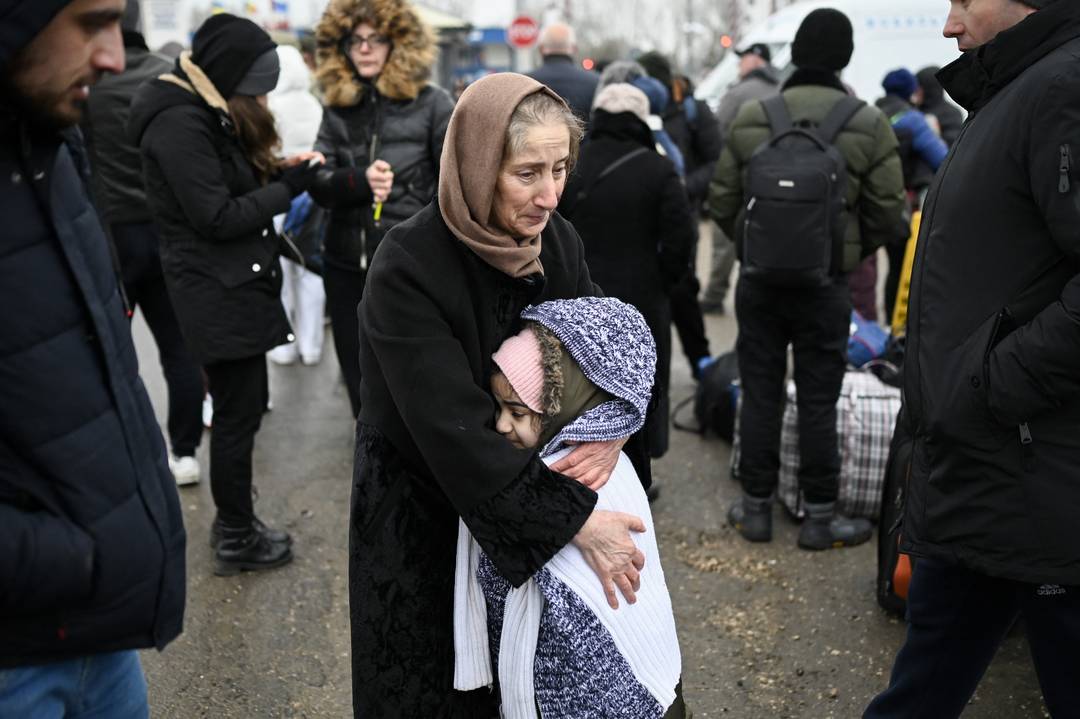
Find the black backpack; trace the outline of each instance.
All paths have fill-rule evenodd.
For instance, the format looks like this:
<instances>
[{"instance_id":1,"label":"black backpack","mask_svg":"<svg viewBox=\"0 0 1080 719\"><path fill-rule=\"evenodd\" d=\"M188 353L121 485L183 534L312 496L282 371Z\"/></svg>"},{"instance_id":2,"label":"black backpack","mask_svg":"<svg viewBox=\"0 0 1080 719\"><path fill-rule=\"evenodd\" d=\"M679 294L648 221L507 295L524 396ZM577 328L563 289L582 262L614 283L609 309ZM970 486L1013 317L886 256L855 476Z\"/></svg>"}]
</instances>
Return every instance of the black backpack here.
<instances>
[{"instance_id":1,"label":"black backpack","mask_svg":"<svg viewBox=\"0 0 1080 719\"><path fill-rule=\"evenodd\" d=\"M852 97L841 98L818 128L794 126L784 99L782 94L762 102L771 127L771 138L755 150L745 171L744 212L739 238L742 275L769 284L788 287L814 287L826 285L841 270L847 215L847 170L845 158L832 143L847 123L866 103Z\"/></svg>"},{"instance_id":2,"label":"black backpack","mask_svg":"<svg viewBox=\"0 0 1080 719\"><path fill-rule=\"evenodd\" d=\"M736 352L729 352L719 356L701 372L695 394L679 404L671 415L674 428L684 431L693 432L706 436L710 432L729 442L733 442L736 408L736 397L733 383L740 378ZM690 426L678 420L677 415L681 410L692 404L697 426Z\"/></svg>"}]
</instances>

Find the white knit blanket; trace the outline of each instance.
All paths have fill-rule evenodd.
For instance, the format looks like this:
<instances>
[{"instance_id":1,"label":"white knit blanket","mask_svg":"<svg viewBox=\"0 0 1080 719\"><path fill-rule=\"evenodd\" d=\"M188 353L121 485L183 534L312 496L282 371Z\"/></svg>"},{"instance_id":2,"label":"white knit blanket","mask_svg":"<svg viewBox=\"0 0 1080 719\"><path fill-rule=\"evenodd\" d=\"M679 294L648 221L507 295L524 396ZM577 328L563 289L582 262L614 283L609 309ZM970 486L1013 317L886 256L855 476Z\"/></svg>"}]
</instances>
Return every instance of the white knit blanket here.
<instances>
[{"instance_id":1,"label":"white knit blanket","mask_svg":"<svg viewBox=\"0 0 1080 719\"><path fill-rule=\"evenodd\" d=\"M599 580L575 545L567 544L546 566L553 576L570 588L599 620L643 687L666 709L673 703L681 671L681 659L670 598L662 569L648 499L628 458L622 454L610 479L600 491L596 509L623 512L642 518L647 531L632 537L646 559L636 603L630 606L619 592L620 608L614 611L608 604ZM498 673L503 714L508 719L536 719L533 665L545 598L532 578L507 596L500 644ZM476 574L481 550L462 521L459 525L454 614L455 662L455 689L466 691L492 685L494 677L488 642L485 601ZM569 453L567 449L544 459L550 465Z\"/></svg>"}]
</instances>

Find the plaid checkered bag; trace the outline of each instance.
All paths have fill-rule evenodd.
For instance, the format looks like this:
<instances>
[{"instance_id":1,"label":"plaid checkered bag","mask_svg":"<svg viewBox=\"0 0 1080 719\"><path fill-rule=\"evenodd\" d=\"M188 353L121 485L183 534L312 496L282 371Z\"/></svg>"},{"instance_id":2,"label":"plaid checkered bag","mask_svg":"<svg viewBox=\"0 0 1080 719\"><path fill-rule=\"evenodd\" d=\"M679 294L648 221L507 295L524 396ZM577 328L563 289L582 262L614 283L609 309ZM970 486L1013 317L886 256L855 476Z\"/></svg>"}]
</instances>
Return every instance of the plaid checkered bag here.
<instances>
[{"instance_id":1,"label":"plaid checkered bag","mask_svg":"<svg viewBox=\"0 0 1080 719\"><path fill-rule=\"evenodd\" d=\"M841 458L838 512L850 517L865 517L876 521L879 517L889 448L901 402L900 390L885 384L872 373L864 371L848 371L845 376L837 409L837 427ZM789 382L787 390L787 400L782 422L778 495L785 508L796 517L803 517L803 499L797 481L799 461L797 415L794 382Z\"/></svg>"}]
</instances>

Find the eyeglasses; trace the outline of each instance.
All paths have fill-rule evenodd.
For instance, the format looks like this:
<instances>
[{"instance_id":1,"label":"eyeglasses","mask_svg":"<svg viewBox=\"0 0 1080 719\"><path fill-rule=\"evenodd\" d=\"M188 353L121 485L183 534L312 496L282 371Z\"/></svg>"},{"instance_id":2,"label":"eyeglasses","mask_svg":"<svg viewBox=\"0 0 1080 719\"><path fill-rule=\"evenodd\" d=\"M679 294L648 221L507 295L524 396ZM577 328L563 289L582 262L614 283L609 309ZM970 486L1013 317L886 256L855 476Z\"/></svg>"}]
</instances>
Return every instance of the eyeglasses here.
<instances>
[{"instance_id":1,"label":"eyeglasses","mask_svg":"<svg viewBox=\"0 0 1080 719\"><path fill-rule=\"evenodd\" d=\"M373 50L384 47L390 43L390 39L384 35L372 34L366 36L352 35L347 38L345 42L345 48L347 52L356 48L360 48L366 44L369 49Z\"/></svg>"}]
</instances>

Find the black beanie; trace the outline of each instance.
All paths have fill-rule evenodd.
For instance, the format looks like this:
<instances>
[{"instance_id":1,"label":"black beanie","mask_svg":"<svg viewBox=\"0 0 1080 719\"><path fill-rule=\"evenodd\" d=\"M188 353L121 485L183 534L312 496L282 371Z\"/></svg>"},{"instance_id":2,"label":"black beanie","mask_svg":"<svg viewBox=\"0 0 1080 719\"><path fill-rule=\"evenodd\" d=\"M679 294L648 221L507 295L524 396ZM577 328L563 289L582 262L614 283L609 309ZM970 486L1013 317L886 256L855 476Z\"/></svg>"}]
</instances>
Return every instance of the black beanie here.
<instances>
[{"instance_id":1,"label":"black beanie","mask_svg":"<svg viewBox=\"0 0 1080 719\"><path fill-rule=\"evenodd\" d=\"M852 24L846 14L834 9L825 8L814 10L806 16L796 33L792 48L792 62L797 68L825 70L831 72L838 72L849 65L854 48Z\"/></svg>"},{"instance_id":2,"label":"black beanie","mask_svg":"<svg viewBox=\"0 0 1080 719\"><path fill-rule=\"evenodd\" d=\"M1023 4L1038 10L1043 9L1057 1L1058 0L1018 0Z\"/></svg>"},{"instance_id":3,"label":"black beanie","mask_svg":"<svg viewBox=\"0 0 1080 719\"><path fill-rule=\"evenodd\" d=\"M193 38L191 59L207 76L224 99L230 99L238 86L260 56L276 48L276 44L264 30L252 21L224 13L211 16L197 31Z\"/></svg>"},{"instance_id":4,"label":"black beanie","mask_svg":"<svg viewBox=\"0 0 1080 719\"><path fill-rule=\"evenodd\" d=\"M71 0L16 0L0 4L0 68L5 68L13 57L33 40Z\"/></svg>"},{"instance_id":5,"label":"black beanie","mask_svg":"<svg viewBox=\"0 0 1080 719\"><path fill-rule=\"evenodd\" d=\"M672 86L672 71L670 62L666 57L659 53L655 52L648 52L637 58L637 62L639 63L649 76L661 82L670 90Z\"/></svg>"}]
</instances>

